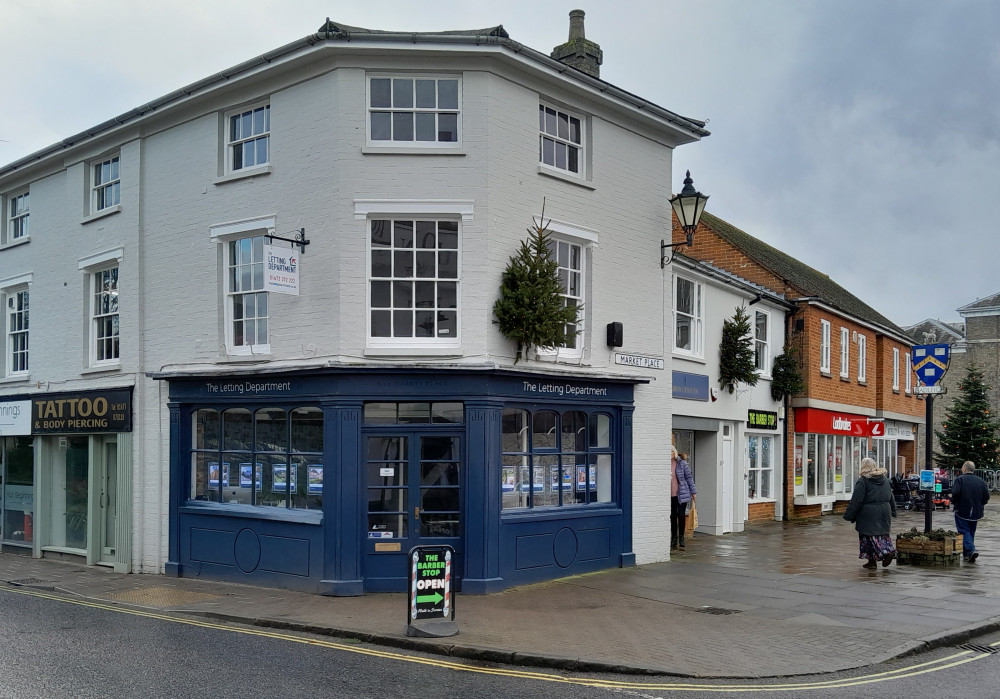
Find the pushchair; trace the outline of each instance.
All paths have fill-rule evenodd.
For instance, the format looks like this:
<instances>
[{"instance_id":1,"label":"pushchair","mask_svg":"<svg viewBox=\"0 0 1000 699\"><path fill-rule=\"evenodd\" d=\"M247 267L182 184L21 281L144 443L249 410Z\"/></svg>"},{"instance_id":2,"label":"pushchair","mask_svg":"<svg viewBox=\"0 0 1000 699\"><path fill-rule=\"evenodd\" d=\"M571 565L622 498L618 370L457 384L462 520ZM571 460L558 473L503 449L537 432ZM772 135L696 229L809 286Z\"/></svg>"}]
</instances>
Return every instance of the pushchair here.
<instances>
[{"instance_id":1,"label":"pushchair","mask_svg":"<svg viewBox=\"0 0 1000 699\"><path fill-rule=\"evenodd\" d=\"M914 495L918 486L913 482L898 476L892 476L890 480L891 487L896 506L903 509L908 510L916 508L918 499Z\"/></svg>"}]
</instances>

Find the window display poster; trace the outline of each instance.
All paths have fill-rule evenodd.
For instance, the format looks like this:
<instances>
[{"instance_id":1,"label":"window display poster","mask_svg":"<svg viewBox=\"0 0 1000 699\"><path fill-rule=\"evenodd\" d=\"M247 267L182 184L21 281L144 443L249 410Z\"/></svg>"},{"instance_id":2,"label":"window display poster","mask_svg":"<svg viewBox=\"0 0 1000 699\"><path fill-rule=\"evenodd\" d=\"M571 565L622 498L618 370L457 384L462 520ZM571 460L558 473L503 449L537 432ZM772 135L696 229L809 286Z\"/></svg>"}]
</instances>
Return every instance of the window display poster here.
<instances>
[{"instance_id":1,"label":"window display poster","mask_svg":"<svg viewBox=\"0 0 1000 699\"><path fill-rule=\"evenodd\" d=\"M218 462L209 462L208 466L209 474L209 485L213 487L219 487L220 466ZM230 479L230 463L226 462L222 464L222 487L228 487Z\"/></svg>"},{"instance_id":2,"label":"window display poster","mask_svg":"<svg viewBox=\"0 0 1000 699\"><path fill-rule=\"evenodd\" d=\"M838 484L843 481L843 461L842 456L843 448L838 445L835 449L836 456L835 459L835 480Z\"/></svg>"},{"instance_id":3,"label":"window display poster","mask_svg":"<svg viewBox=\"0 0 1000 699\"><path fill-rule=\"evenodd\" d=\"M323 487L323 466L319 464L308 465L307 471L308 473L308 492L312 494L318 494L322 493Z\"/></svg>"},{"instance_id":4,"label":"window display poster","mask_svg":"<svg viewBox=\"0 0 1000 699\"><path fill-rule=\"evenodd\" d=\"M577 466L577 483L576 490L579 492L585 492L588 488L588 466ZM589 468L589 486L590 490L596 490L596 466L592 464Z\"/></svg>"},{"instance_id":5,"label":"window display poster","mask_svg":"<svg viewBox=\"0 0 1000 699\"><path fill-rule=\"evenodd\" d=\"M527 492L531 490L536 493L540 493L544 491L544 474L542 468L534 468L532 475L532 481L529 485L527 478L527 473L528 469L522 469L522 475L526 477L521 482L519 488L521 492Z\"/></svg>"},{"instance_id":6,"label":"window display poster","mask_svg":"<svg viewBox=\"0 0 1000 699\"><path fill-rule=\"evenodd\" d=\"M794 481L796 486L801 486L803 483L803 449L802 445L795 445L795 454Z\"/></svg>"},{"instance_id":7,"label":"window display poster","mask_svg":"<svg viewBox=\"0 0 1000 699\"><path fill-rule=\"evenodd\" d=\"M550 466L550 473L551 492L557 492L560 488L560 480L561 482L561 490L566 491L573 490L572 472L569 468L561 469L561 466ZM562 474L560 478L560 473Z\"/></svg>"},{"instance_id":8,"label":"window display poster","mask_svg":"<svg viewBox=\"0 0 1000 699\"><path fill-rule=\"evenodd\" d=\"M252 473L252 463L239 463L240 488L247 488L251 487L251 482L255 479L255 488L259 493L262 489L262 466L261 462L256 464L256 477L254 479Z\"/></svg>"},{"instance_id":9,"label":"window display poster","mask_svg":"<svg viewBox=\"0 0 1000 699\"><path fill-rule=\"evenodd\" d=\"M516 486L515 479L515 469L512 467L506 467L501 470L502 474L501 483L502 493L509 493L514 492Z\"/></svg>"},{"instance_id":10,"label":"window display poster","mask_svg":"<svg viewBox=\"0 0 1000 699\"><path fill-rule=\"evenodd\" d=\"M272 467L272 492L285 492L287 487L288 471L286 464L274 464ZM297 472L293 469L291 473L291 493L297 492Z\"/></svg>"}]
</instances>

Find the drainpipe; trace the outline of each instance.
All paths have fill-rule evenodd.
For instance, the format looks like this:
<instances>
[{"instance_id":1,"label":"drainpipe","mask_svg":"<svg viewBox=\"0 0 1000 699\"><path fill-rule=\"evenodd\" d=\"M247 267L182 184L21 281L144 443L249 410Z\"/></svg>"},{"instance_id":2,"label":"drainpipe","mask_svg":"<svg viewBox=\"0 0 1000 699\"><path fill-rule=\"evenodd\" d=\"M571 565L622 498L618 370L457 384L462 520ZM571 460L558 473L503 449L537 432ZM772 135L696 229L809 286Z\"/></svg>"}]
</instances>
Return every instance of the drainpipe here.
<instances>
[{"instance_id":1,"label":"drainpipe","mask_svg":"<svg viewBox=\"0 0 1000 699\"><path fill-rule=\"evenodd\" d=\"M785 415L782 426L783 446L783 461L781 491L783 495L782 500L782 521L786 523L789 519L789 496L787 492L788 470L788 426L790 415L790 397L786 394L782 399ZM789 342L788 334L790 325L789 320L789 314L787 311L784 317L784 335L783 337L786 347ZM793 457L793 470L794 468L794 445L791 453Z\"/></svg>"}]
</instances>

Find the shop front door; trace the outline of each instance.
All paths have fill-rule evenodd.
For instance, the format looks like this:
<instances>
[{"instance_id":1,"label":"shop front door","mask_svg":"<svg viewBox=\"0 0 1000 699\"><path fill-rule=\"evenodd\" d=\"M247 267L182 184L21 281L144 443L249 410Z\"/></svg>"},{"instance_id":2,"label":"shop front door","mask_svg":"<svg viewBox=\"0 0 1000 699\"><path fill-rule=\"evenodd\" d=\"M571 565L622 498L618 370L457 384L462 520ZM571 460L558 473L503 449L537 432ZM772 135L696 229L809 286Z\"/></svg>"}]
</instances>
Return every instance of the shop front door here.
<instances>
[{"instance_id":1,"label":"shop front door","mask_svg":"<svg viewBox=\"0 0 1000 699\"><path fill-rule=\"evenodd\" d=\"M463 463L461 438L459 434L433 431L397 431L365 435L365 479L367 491L365 589L371 591L404 591L407 579L407 553L416 545L451 545L456 552L453 568L455 590L459 589L462 563L462 528Z\"/></svg>"},{"instance_id":2,"label":"shop front door","mask_svg":"<svg viewBox=\"0 0 1000 699\"><path fill-rule=\"evenodd\" d=\"M104 563L114 564L117 544L116 538L117 506L117 443L113 441L105 441L100 446L102 459L101 468L99 505L98 532L100 540L99 562Z\"/></svg>"}]
</instances>

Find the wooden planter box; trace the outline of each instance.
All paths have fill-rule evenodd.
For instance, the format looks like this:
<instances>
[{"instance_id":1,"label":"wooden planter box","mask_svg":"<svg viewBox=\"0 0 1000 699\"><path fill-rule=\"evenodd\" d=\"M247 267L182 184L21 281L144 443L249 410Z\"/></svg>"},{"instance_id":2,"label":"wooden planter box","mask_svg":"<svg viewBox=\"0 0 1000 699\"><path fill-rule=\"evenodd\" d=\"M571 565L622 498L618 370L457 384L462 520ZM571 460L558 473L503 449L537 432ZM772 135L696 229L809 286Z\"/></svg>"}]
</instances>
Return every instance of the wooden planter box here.
<instances>
[{"instance_id":1,"label":"wooden planter box","mask_svg":"<svg viewBox=\"0 0 1000 699\"><path fill-rule=\"evenodd\" d=\"M947 565L958 563L962 552L962 535L940 541L917 541L897 538L895 543L900 564Z\"/></svg>"}]
</instances>

